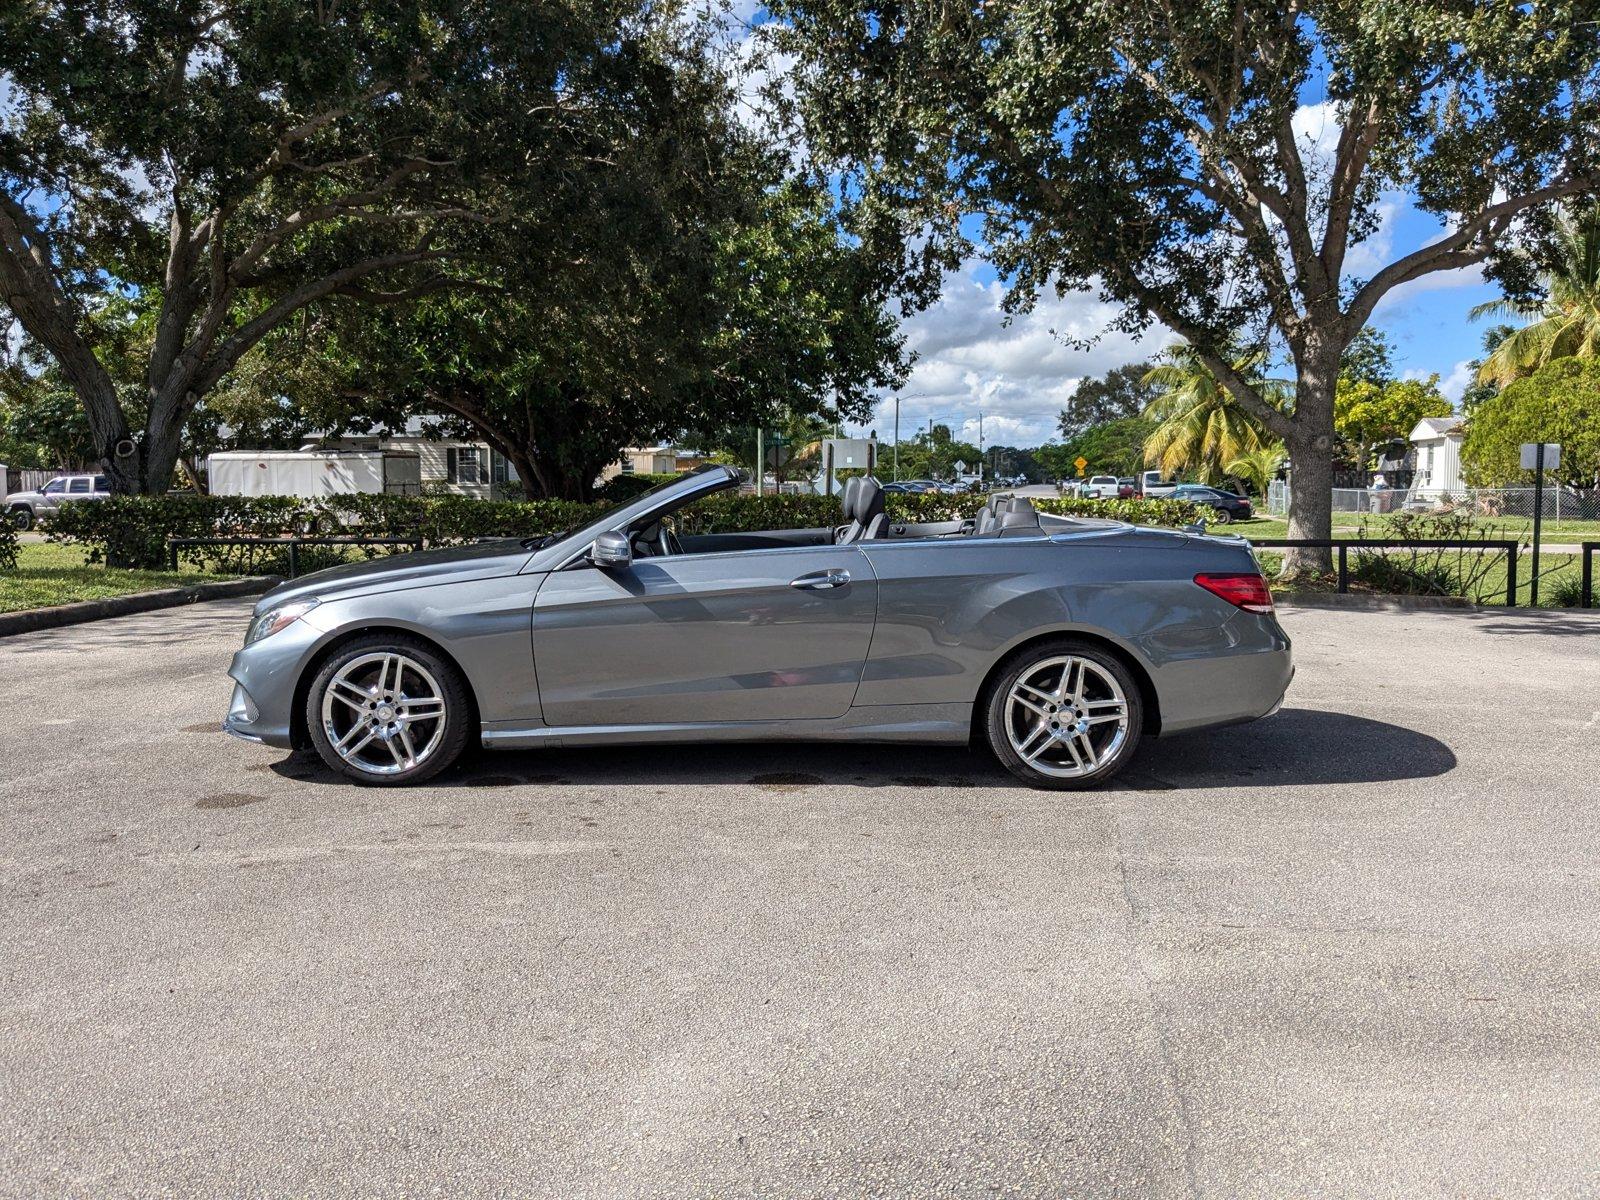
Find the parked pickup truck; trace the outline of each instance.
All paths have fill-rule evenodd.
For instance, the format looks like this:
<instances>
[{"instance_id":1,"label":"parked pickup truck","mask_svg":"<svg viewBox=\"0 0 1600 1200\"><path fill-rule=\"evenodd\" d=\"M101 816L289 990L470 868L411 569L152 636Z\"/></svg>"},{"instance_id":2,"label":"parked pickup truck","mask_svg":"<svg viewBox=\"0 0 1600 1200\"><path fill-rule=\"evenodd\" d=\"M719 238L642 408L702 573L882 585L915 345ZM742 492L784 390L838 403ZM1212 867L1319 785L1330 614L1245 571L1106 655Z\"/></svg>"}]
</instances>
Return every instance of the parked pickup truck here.
<instances>
[{"instance_id":1,"label":"parked pickup truck","mask_svg":"<svg viewBox=\"0 0 1600 1200\"><path fill-rule=\"evenodd\" d=\"M1146 471L1139 474L1137 489L1140 496L1147 498L1169 498L1180 485L1180 481L1176 479L1163 479L1160 471Z\"/></svg>"},{"instance_id":2,"label":"parked pickup truck","mask_svg":"<svg viewBox=\"0 0 1600 1200\"><path fill-rule=\"evenodd\" d=\"M66 475L51 479L40 490L15 493L5 498L7 517L18 529L27 530L55 513L63 503L85 500L100 500L109 495L106 477L102 475Z\"/></svg>"}]
</instances>

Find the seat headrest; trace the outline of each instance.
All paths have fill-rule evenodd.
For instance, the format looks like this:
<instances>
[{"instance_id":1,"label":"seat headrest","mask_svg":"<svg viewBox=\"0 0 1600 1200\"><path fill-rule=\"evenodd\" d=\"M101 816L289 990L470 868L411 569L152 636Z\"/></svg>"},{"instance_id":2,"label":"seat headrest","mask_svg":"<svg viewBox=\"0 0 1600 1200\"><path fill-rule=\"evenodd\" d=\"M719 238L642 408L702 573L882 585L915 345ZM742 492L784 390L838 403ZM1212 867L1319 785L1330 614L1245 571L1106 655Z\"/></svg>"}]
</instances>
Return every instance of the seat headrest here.
<instances>
[{"instance_id":1,"label":"seat headrest","mask_svg":"<svg viewBox=\"0 0 1600 1200\"><path fill-rule=\"evenodd\" d=\"M884 514L886 507L886 498L882 488L876 479L870 476L864 476L851 481L859 485L855 494L855 507L854 518L864 525L870 523L874 517Z\"/></svg>"},{"instance_id":2,"label":"seat headrest","mask_svg":"<svg viewBox=\"0 0 1600 1200\"><path fill-rule=\"evenodd\" d=\"M849 522L857 519L856 511L857 501L861 480L857 477L851 477L844 482L839 495L844 522Z\"/></svg>"},{"instance_id":3,"label":"seat headrest","mask_svg":"<svg viewBox=\"0 0 1600 1200\"><path fill-rule=\"evenodd\" d=\"M1018 497L999 514L998 525L1001 530L1016 528L1039 527L1040 523L1037 512L1029 499Z\"/></svg>"}]
</instances>

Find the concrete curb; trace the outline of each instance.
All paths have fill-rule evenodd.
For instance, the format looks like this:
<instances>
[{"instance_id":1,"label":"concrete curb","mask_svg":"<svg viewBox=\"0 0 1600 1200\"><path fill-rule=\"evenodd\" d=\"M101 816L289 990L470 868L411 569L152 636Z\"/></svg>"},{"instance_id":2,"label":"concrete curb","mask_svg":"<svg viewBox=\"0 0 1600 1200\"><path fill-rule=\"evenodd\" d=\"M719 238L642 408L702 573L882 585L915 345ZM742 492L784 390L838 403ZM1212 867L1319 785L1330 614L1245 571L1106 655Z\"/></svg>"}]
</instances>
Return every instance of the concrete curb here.
<instances>
[{"instance_id":1,"label":"concrete curb","mask_svg":"<svg viewBox=\"0 0 1600 1200\"><path fill-rule=\"evenodd\" d=\"M201 602L262 594L281 582L280 577L268 576L202 583L180 588L164 589L44 608L0 614L0 637L8 636Z\"/></svg>"},{"instance_id":2,"label":"concrete curb","mask_svg":"<svg viewBox=\"0 0 1600 1200\"><path fill-rule=\"evenodd\" d=\"M1332 592L1289 595L1274 595L1274 604L1281 608L1346 609L1377 611L1407 611L1449 609L1502 608L1504 605L1477 605L1465 597L1388 595L1365 593L1342 593Z\"/></svg>"}]
</instances>

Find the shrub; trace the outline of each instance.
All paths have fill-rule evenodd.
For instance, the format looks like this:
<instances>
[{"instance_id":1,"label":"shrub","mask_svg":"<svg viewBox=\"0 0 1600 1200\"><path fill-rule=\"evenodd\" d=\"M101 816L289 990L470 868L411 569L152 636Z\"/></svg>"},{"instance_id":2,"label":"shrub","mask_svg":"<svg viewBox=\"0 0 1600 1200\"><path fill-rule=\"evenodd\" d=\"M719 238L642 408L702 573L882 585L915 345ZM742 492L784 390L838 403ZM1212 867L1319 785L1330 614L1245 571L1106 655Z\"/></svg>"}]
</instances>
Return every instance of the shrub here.
<instances>
[{"instance_id":1,"label":"shrub","mask_svg":"<svg viewBox=\"0 0 1600 1200\"><path fill-rule=\"evenodd\" d=\"M495 501L458 496L359 495L315 501L292 497L221 497L199 496L122 497L64 506L49 528L50 540L85 545L89 561L122 567L160 568L166 564L168 538L322 536L419 539L432 547L488 538L541 536L579 526L598 515L608 505L557 500ZM751 495L723 493L694 504L680 513L680 531L689 534L785 528L826 528L842 523L838 498L812 495ZM1044 512L1174 526L1193 522L1201 513L1192 503L1169 500L1089 500L1046 498L1036 504ZM285 573L288 550L273 546L184 547L180 558L205 570L229 574ZM929 522L969 518L983 506L983 496L891 495L886 499L892 522ZM305 548L299 553L302 572L342 560L347 551L341 548ZM386 547L367 547L361 553L387 553Z\"/></svg>"},{"instance_id":2,"label":"shrub","mask_svg":"<svg viewBox=\"0 0 1600 1200\"><path fill-rule=\"evenodd\" d=\"M595 495L598 500L611 503L618 503L630 500L658 485L679 478L677 474L656 473L617 474L596 490Z\"/></svg>"},{"instance_id":3,"label":"shrub","mask_svg":"<svg viewBox=\"0 0 1600 1200\"><path fill-rule=\"evenodd\" d=\"M16 570L18 563L18 549L19 541L16 527L8 520L0 520L0 570Z\"/></svg>"}]
</instances>

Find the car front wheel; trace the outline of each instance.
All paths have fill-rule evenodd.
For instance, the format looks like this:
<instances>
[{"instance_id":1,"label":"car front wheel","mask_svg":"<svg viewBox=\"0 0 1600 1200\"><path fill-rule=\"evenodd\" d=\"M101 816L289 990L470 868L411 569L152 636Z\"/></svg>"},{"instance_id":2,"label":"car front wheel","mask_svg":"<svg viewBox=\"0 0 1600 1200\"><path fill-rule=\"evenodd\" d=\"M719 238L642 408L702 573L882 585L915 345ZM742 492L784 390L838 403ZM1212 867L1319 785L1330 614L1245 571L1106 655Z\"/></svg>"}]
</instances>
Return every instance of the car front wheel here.
<instances>
[{"instance_id":1,"label":"car front wheel","mask_svg":"<svg viewBox=\"0 0 1600 1200\"><path fill-rule=\"evenodd\" d=\"M29 531L34 525L34 514L30 509L20 506L11 510L9 515L13 525L20 531Z\"/></svg>"},{"instance_id":2,"label":"car front wheel","mask_svg":"<svg viewBox=\"0 0 1600 1200\"><path fill-rule=\"evenodd\" d=\"M1082 789L1097 786L1114 776L1133 757L1143 729L1142 694L1127 667L1112 655L1094 645L1072 639L1060 639L1025 650L1004 667L986 699L986 732L991 748L1007 770L1034 787L1055 789Z\"/></svg>"},{"instance_id":3,"label":"car front wheel","mask_svg":"<svg viewBox=\"0 0 1600 1200\"><path fill-rule=\"evenodd\" d=\"M467 743L473 719L471 699L458 670L423 643L403 636L371 635L342 647L322 665L308 691L305 717L312 741L322 760L332 769L362 784L389 786L419 782L437 775L459 758Z\"/></svg>"}]
</instances>

